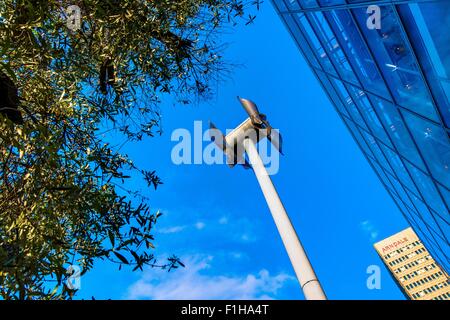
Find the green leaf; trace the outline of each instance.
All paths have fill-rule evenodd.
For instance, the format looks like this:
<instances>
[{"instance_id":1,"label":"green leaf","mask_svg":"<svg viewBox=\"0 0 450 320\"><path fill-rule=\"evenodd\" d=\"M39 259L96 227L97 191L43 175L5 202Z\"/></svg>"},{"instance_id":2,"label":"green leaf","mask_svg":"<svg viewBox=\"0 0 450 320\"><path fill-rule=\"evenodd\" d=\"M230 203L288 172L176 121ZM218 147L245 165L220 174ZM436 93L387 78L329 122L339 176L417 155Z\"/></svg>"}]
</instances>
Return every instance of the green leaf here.
<instances>
[{"instance_id":1,"label":"green leaf","mask_svg":"<svg viewBox=\"0 0 450 320\"><path fill-rule=\"evenodd\" d=\"M108 234L110 242L113 248L114 246L115 248L115 238L113 232L109 231L108 230Z\"/></svg>"},{"instance_id":2,"label":"green leaf","mask_svg":"<svg viewBox=\"0 0 450 320\"><path fill-rule=\"evenodd\" d=\"M120 259L122 263L127 264L129 264L128 260L121 254L117 252L114 251L113 253L114 253L116 257Z\"/></svg>"}]
</instances>

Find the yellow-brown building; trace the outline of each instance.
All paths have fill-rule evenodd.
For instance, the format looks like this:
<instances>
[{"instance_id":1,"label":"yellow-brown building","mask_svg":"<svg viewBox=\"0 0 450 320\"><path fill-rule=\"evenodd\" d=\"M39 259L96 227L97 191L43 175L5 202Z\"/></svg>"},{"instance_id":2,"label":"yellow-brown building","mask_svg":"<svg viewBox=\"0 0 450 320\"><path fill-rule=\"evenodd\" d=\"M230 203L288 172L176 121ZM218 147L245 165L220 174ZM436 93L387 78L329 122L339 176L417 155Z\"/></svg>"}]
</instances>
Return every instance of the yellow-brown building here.
<instances>
[{"instance_id":1,"label":"yellow-brown building","mask_svg":"<svg viewBox=\"0 0 450 320\"><path fill-rule=\"evenodd\" d=\"M374 246L380 256L392 274L409 298L415 300L450 300L450 288L449 277L439 266L431 256L414 231L410 227L394 235L375 244Z\"/></svg>"}]
</instances>

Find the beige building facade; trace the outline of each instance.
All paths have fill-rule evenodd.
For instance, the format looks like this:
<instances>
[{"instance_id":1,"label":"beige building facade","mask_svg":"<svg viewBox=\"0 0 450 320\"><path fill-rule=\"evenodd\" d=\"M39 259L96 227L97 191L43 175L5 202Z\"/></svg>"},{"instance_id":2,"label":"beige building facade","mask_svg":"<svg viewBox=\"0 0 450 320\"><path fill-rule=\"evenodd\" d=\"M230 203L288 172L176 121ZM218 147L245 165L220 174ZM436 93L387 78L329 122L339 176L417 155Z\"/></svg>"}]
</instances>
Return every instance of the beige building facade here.
<instances>
[{"instance_id":1,"label":"beige building facade","mask_svg":"<svg viewBox=\"0 0 450 320\"><path fill-rule=\"evenodd\" d=\"M398 283L410 299L415 300L450 300L450 287L449 276L440 267L431 256L411 227L398 233L375 244L374 247Z\"/></svg>"}]
</instances>

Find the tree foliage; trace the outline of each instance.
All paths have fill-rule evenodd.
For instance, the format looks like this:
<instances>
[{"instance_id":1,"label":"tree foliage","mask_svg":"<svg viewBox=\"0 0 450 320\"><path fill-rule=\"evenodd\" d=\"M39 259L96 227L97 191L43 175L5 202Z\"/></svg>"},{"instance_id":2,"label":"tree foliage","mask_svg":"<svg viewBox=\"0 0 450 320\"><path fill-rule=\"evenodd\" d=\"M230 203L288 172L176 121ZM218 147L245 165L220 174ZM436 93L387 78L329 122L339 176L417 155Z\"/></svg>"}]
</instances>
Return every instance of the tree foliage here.
<instances>
[{"instance_id":1,"label":"tree foliage","mask_svg":"<svg viewBox=\"0 0 450 320\"><path fill-rule=\"evenodd\" d=\"M84 273L91 269L96 259L103 259L138 270L147 265L171 269L182 265L175 256L161 265L157 265L151 231L160 214L150 209L148 200L135 191L125 189L123 183L130 178L130 172L137 172L155 189L161 182L155 172L140 169L114 144L106 142L102 131L106 128L123 134L128 141L137 141L160 132L160 113L158 109L161 94L173 94L182 104L211 94L209 84L225 69L220 55L221 45L216 36L222 28L239 20L254 21L244 12L252 6L259 6L259 1L214 0L3 0L0 4L0 74L17 88L17 109L23 121L21 125L1 110L6 100L4 92L0 95L0 294L4 299L62 299L71 297L74 292L64 284L67 278L66 267L78 263ZM81 8L82 18L81 28L75 31L68 28L66 7L76 5Z\"/></svg>"}]
</instances>

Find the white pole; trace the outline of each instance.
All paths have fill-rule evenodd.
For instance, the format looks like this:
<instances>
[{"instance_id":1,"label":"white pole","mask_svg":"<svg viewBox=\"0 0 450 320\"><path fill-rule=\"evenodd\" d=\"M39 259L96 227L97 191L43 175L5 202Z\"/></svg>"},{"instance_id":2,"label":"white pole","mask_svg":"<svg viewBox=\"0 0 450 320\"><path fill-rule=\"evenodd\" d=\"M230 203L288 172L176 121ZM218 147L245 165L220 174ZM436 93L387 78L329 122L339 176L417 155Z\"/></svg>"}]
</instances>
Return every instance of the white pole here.
<instances>
[{"instance_id":1,"label":"white pole","mask_svg":"<svg viewBox=\"0 0 450 320\"><path fill-rule=\"evenodd\" d=\"M252 139L247 138L244 142L244 146L258 181L268 205L293 267L306 299L309 300L327 300L326 296L317 278L309 260L303 248L296 232L291 222L276 190L270 177L258 153L255 143Z\"/></svg>"}]
</instances>

